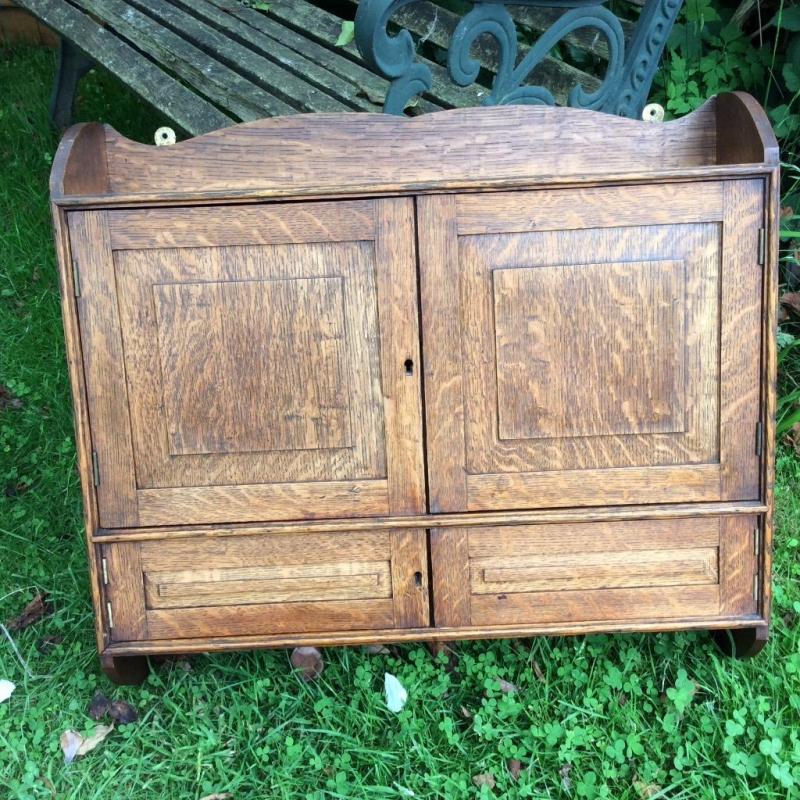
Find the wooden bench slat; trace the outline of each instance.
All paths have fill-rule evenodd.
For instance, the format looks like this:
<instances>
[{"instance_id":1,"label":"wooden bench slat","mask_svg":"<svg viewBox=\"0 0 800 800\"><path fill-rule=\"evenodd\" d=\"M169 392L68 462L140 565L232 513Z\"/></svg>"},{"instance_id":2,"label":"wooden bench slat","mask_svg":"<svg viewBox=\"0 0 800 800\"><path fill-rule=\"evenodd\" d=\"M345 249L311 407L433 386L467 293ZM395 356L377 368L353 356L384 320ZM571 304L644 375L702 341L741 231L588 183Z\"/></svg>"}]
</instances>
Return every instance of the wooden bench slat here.
<instances>
[{"instance_id":1,"label":"wooden bench slat","mask_svg":"<svg viewBox=\"0 0 800 800\"><path fill-rule=\"evenodd\" d=\"M233 119L183 85L109 30L104 28L80 10L57 0L18 0L17 4L32 13L51 29L72 42L93 61L107 69L146 101L160 110L186 132L197 135L233 124Z\"/></svg>"},{"instance_id":2,"label":"wooden bench slat","mask_svg":"<svg viewBox=\"0 0 800 800\"><path fill-rule=\"evenodd\" d=\"M508 10L516 23L527 27L537 33L544 33L564 12L565 8L512 7ZM608 59L608 51L607 40L596 29L588 28L581 28L564 37L563 41L581 50L606 60ZM625 19L619 18L626 40L630 40L636 23Z\"/></svg>"},{"instance_id":3,"label":"wooden bench slat","mask_svg":"<svg viewBox=\"0 0 800 800\"><path fill-rule=\"evenodd\" d=\"M209 25L175 1L157 3L127 0L128 3L159 22L219 61L238 74L303 112L338 112L351 110L352 107L315 86L308 79L299 77L295 71L290 71L228 35Z\"/></svg>"},{"instance_id":4,"label":"wooden bench slat","mask_svg":"<svg viewBox=\"0 0 800 800\"><path fill-rule=\"evenodd\" d=\"M411 6L399 9L392 18L398 25L419 36L443 48L448 48L454 31L461 17L431 2L427 1L415 3ZM553 95L557 103L566 104L569 93L573 87L579 84L587 91L595 91L600 85L601 81L596 77L548 56L533 70L528 80L531 84L545 86ZM497 71L498 64L497 55L498 51L487 37L480 37L473 46L473 53L483 67L493 72ZM523 59L531 48L519 45L517 62ZM357 0L346 0L354 9L358 5Z\"/></svg>"},{"instance_id":5,"label":"wooden bench slat","mask_svg":"<svg viewBox=\"0 0 800 800\"><path fill-rule=\"evenodd\" d=\"M196 3L191 0L178 0L182 5L191 6L192 12L205 16L211 8L218 17L220 26L237 24L236 28L228 28L234 36L247 35L249 41L263 49L268 57L273 57L282 62L286 58L286 66L306 70L310 80L349 100L365 111L381 112L390 82L353 59L342 54L336 46L322 46L305 35L283 24L272 16L228 0L200 0ZM422 98L416 107L420 112L440 111L443 106ZM316 73L317 67L323 73Z\"/></svg>"},{"instance_id":6,"label":"wooden bench slat","mask_svg":"<svg viewBox=\"0 0 800 800\"><path fill-rule=\"evenodd\" d=\"M273 116L293 113L292 107L244 78L170 30L122 0L73 0L76 4L111 25L116 32L187 82L197 91L244 121L254 120L266 115Z\"/></svg>"},{"instance_id":7,"label":"wooden bench slat","mask_svg":"<svg viewBox=\"0 0 800 800\"><path fill-rule=\"evenodd\" d=\"M351 109L380 112L388 85L387 81L363 68L359 76L348 80L330 68L322 59L314 60L308 50L325 55L335 55L330 51L315 44L255 10L243 6L241 18L236 9L232 8L229 0L224 9L204 0L171 0L177 5L213 27L225 35L225 43L237 42L266 58L270 59L318 89L339 99ZM354 71L359 68L353 62L339 58L344 65L352 65ZM363 90L364 81L372 83L369 93Z\"/></svg>"},{"instance_id":8,"label":"wooden bench slat","mask_svg":"<svg viewBox=\"0 0 800 800\"><path fill-rule=\"evenodd\" d=\"M304 0L275 0L270 3L268 14L317 44L327 48L332 48L341 30L342 19L319 8ZM486 93L485 88L475 85L465 88L458 87L452 84L446 69L440 65L420 57L418 60L430 68L433 78L433 89L424 95L428 99L432 100L448 108L470 105L479 105ZM354 41L345 46L336 48L337 51L364 65ZM217 5L223 5L217 0L212 0ZM229 5L235 0L227 0Z\"/></svg>"}]
</instances>

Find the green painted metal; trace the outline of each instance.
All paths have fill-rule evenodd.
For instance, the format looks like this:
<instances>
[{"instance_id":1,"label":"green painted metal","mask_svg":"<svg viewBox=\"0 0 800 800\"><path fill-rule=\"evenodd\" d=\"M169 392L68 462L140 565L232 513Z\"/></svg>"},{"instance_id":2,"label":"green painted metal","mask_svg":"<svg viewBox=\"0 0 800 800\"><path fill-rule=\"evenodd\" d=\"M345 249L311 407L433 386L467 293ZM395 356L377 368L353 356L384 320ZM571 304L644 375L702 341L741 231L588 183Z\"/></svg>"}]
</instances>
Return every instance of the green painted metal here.
<instances>
[{"instance_id":1,"label":"green painted metal","mask_svg":"<svg viewBox=\"0 0 800 800\"><path fill-rule=\"evenodd\" d=\"M545 87L526 84L526 80L557 43L576 29L592 28L607 41L608 65L600 87L591 93L578 84L569 94L568 104L574 107L591 109L633 118L641 116L662 51L684 0L647 0L633 34L627 44L618 17L597 0L516 0L512 2L473 0L473 8L461 19L452 36L448 53L448 69L453 82L466 87L478 79L481 64L469 54L473 44L480 35L487 34L496 40L498 51L498 68L485 104L554 104L553 94ZM400 8L417 0L361 0L355 22L356 43L365 61L375 70L392 80L384 105L385 113L401 114L411 98L431 90L432 80L430 68L416 60L416 47L410 33L404 29L392 36L387 30L392 17ZM565 8L564 12L539 38L518 64L517 26L505 5L521 5Z\"/></svg>"}]
</instances>

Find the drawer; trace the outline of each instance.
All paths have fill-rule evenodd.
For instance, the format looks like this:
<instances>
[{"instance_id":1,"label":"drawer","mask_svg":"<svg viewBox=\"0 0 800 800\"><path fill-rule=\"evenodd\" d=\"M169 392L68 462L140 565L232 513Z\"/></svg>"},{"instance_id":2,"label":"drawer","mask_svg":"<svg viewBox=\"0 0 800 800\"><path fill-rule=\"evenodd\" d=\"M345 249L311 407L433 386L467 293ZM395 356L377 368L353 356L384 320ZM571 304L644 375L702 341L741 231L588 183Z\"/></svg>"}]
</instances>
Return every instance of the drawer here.
<instances>
[{"instance_id":1,"label":"drawer","mask_svg":"<svg viewBox=\"0 0 800 800\"><path fill-rule=\"evenodd\" d=\"M261 534L241 536L213 535L101 545L107 579L106 594L110 609L112 641L126 641L305 633L419 627L429 624L426 533L422 529L366 532Z\"/></svg>"},{"instance_id":2,"label":"drawer","mask_svg":"<svg viewBox=\"0 0 800 800\"><path fill-rule=\"evenodd\" d=\"M647 621L726 617L757 613L753 589L757 565L754 538L759 520L754 514L739 516L459 528L431 531L434 613L437 627L472 627L580 622Z\"/></svg>"}]
</instances>

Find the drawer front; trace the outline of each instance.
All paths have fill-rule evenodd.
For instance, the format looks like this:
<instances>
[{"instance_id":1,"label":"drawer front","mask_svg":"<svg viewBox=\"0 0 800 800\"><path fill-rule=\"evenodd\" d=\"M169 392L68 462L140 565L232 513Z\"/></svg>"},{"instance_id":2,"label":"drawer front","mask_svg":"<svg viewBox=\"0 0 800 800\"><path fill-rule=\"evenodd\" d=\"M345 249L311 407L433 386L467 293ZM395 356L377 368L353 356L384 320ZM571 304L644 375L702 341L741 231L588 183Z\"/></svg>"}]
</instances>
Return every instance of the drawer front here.
<instances>
[{"instance_id":1,"label":"drawer front","mask_svg":"<svg viewBox=\"0 0 800 800\"><path fill-rule=\"evenodd\" d=\"M434 614L437 627L472 627L579 622L650 621L747 615L757 613L753 586L758 563L755 554L756 516L743 516L441 529L431 532Z\"/></svg>"},{"instance_id":2,"label":"drawer front","mask_svg":"<svg viewBox=\"0 0 800 800\"><path fill-rule=\"evenodd\" d=\"M419 627L429 624L426 535L424 530L390 530L377 532L218 536L110 544L101 546L108 582L106 593L111 609L111 637L114 642L126 641L304 633Z\"/></svg>"},{"instance_id":3,"label":"drawer front","mask_svg":"<svg viewBox=\"0 0 800 800\"><path fill-rule=\"evenodd\" d=\"M419 369L413 202L409 199L382 200L219 207L71 212L69 218L72 255L80 270L81 292L77 302L92 442L98 480L95 487L100 527L122 528L414 514L425 510Z\"/></svg>"},{"instance_id":4,"label":"drawer front","mask_svg":"<svg viewBox=\"0 0 800 800\"><path fill-rule=\"evenodd\" d=\"M760 397L762 268L759 264L759 231L764 224L763 181L751 180L427 197L419 199L420 262L431 512L450 512L608 505L753 500L759 497L758 457L755 449Z\"/></svg>"}]
</instances>

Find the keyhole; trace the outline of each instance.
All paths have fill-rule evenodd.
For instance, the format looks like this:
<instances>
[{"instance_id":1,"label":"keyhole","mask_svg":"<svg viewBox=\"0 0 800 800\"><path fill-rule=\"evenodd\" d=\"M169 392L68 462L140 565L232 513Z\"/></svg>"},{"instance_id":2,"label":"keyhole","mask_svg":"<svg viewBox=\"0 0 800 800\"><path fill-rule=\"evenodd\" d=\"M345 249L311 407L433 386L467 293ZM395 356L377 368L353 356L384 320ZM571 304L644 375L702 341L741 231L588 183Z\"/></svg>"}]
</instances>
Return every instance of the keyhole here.
<instances>
[{"instance_id":1,"label":"keyhole","mask_svg":"<svg viewBox=\"0 0 800 800\"><path fill-rule=\"evenodd\" d=\"M415 584L418 588L422 586L422 572L418 571L414 573L414 578Z\"/></svg>"},{"instance_id":2,"label":"keyhole","mask_svg":"<svg viewBox=\"0 0 800 800\"><path fill-rule=\"evenodd\" d=\"M412 376L413 374L414 364L412 359L406 359L404 363L404 367L406 376Z\"/></svg>"}]
</instances>

